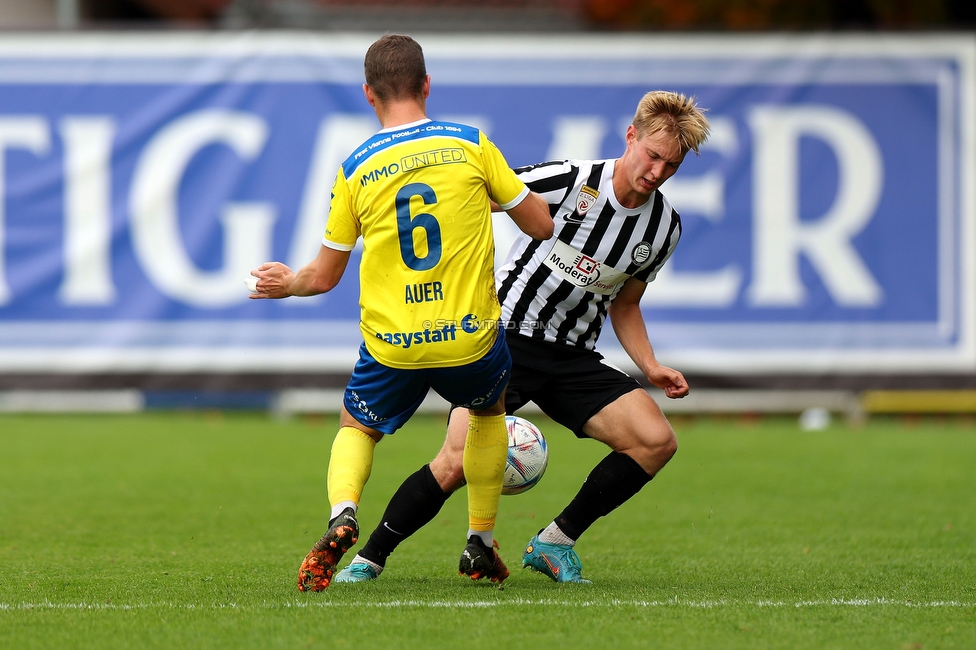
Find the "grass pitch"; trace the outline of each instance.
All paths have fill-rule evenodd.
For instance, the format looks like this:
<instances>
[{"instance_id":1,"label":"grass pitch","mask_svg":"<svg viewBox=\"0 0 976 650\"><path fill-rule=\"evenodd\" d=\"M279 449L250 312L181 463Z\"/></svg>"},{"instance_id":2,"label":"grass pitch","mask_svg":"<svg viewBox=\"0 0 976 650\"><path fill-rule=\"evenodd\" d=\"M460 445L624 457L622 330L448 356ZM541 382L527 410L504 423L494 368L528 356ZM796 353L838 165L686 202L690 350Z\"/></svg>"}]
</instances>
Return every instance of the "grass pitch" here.
<instances>
[{"instance_id":1,"label":"grass pitch","mask_svg":"<svg viewBox=\"0 0 976 650\"><path fill-rule=\"evenodd\" d=\"M577 546L591 585L556 585L541 575L519 570L522 545L559 512L606 449L535 416L550 442L550 468L538 487L522 495L503 497L497 536L512 573L503 590L459 577L455 571L466 528L465 495L455 494L435 521L399 548L376 583L333 586L322 594L301 594L295 587L298 564L326 527L328 509L325 475L335 418L272 421L262 413L156 413L128 416L0 416L0 648L506 648L976 648L976 426L972 419L876 419L856 429L838 423L822 433L801 432L793 419L674 418L680 449L674 460L639 495L590 529ZM419 417L380 445L360 514L364 542L397 484L435 454L443 438L443 417Z\"/></svg>"}]
</instances>

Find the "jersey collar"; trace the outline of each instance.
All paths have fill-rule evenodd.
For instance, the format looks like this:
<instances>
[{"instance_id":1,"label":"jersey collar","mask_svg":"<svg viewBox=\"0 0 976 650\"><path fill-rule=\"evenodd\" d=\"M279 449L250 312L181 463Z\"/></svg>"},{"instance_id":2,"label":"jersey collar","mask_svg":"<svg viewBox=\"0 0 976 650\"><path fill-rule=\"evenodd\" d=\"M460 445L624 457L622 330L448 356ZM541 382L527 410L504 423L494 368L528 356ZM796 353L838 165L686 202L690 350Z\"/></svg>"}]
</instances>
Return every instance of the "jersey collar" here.
<instances>
[{"instance_id":1,"label":"jersey collar","mask_svg":"<svg viewBox=\"0 0 976 650\"><path fill-rule=\"evenodd\" d=\"M409 123L399 125L387 128L382 129L377 133L384 133L403 130L416 126L427 123L433 121L429 118L425 118Z\"/></svg>"}]
</instances>

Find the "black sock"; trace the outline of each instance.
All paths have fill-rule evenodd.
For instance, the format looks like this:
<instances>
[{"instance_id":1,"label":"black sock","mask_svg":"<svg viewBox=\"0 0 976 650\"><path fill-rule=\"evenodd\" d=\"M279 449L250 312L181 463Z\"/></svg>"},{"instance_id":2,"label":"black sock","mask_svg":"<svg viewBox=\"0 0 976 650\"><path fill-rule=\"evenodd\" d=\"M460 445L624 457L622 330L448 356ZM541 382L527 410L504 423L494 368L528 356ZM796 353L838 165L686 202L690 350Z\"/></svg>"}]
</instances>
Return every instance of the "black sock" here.
<instances>
[{"instance_id":1,"label":"black sock","mask_svg":"<svg viewBox=\"0 0 976 650\"><path fill-rule=\"evenodd\" d=\"M390 501L380 523L358 555L381 566L385 566L386 560L399 544L433 519L451 494L443 492L427 464L423 467L405 479Z\"/></svg>"},{"instance_id":2,"label":"black sock","mask_svg":"<svg viewBox=\"0 0 976 650\"><path fill-rule=\"evenodd\" d=\"M577 540L599 517L607 515L641 490L643 486L653 478L635 460L623 453L611 452L590 473L572 501L554 521L570 539Z\"/></svg>"}]
</instances>

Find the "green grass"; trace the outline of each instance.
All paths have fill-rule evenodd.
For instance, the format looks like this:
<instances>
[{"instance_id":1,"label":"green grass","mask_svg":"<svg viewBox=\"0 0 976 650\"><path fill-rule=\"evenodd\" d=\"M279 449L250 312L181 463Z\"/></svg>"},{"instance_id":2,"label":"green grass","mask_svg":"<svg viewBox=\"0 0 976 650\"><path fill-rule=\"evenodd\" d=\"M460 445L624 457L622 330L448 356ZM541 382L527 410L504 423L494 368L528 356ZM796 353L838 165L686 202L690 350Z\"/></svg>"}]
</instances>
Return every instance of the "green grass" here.
<instances>
[{"instance_id":1,"label":"green grass","mask_svg":"<svg viewBox=\"0 0 976 650\"><path fill-rule=\"evenodd\" d=\"M540 486L523 495L504 497L496 535L513 573L503 590L460 578L455 572L466 526L464 494L454 496L434 522L400 547L380 580L367 585L335 585L322 594L300 594L294 587L298 564L325 528L328 511L325 476L335 418L274 421L262 414L155 413L129 416L0 416L0 648L458 648L976 648L976 426L971 419L876 419L855 430L838 423L825 432L801 433L793 419L677 418L680 452L643 492L587 532L577 546L592 585L557 585L540 575L518 570L522 545L564 507L605 449L536 416L550 442L550 467ZM379 446L360 516L365 540L398 482L435 454L443 438L443 417L419 417Z\"/></svg>"}]
</instances>

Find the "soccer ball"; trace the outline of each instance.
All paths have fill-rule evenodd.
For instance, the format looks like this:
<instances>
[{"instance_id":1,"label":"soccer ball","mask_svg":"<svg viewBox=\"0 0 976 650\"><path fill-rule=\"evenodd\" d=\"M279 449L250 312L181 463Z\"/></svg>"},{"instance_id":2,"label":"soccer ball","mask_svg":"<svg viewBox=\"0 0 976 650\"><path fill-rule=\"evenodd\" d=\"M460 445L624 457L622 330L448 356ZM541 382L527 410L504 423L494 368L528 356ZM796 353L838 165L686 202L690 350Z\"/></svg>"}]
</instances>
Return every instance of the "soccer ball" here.
<instances>
[{"instance_id":1,"label":"soccer ball","mask_svg":"<svg viewBox=\"0 0 976 650\"><path fill-rule=\"evenodd\" d=\"M527 491L539 482L546 470L548 459L547 443L542 433L534 424L523 418L509 415L506 419L509 443L507 461L503 481L502 494L513 495Z\"/></svg>"}]
</instances>

